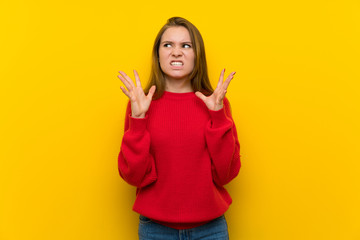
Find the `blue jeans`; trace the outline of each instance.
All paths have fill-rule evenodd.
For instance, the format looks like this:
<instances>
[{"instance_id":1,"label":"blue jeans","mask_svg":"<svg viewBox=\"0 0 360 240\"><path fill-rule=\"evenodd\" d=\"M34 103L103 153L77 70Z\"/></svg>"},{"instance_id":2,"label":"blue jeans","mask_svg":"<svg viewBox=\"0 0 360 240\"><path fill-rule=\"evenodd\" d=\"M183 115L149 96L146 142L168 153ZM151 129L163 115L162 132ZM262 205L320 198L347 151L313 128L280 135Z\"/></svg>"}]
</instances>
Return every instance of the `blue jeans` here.
<instances>
[{"instance_id":1,"label":"blue jeans","mask_svg":"<svg viewBox=\"0 0 360 240\"><path fill-rule=\"evenodd\" d=\"M138 232L139 236L139 240L199 240L197 239L206 240L229 240L228 229L227 223L224 215L217 218L208 223L195 228L185 229L180 230L168 227L154 222L150 219L144 216L140 215L139 218L139 227Z\"/></svg>"}]
</instances>

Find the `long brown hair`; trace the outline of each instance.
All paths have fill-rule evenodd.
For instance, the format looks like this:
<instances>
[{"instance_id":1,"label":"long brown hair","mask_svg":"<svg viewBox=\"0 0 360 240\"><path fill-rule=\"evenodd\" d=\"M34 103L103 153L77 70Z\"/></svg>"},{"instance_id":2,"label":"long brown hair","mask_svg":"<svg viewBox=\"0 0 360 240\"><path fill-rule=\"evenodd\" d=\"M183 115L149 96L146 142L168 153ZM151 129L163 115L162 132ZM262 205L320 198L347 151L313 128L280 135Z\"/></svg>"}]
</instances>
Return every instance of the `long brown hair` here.
<instances>
[{"instance_id":1,"label":"long brown hair","mask_svg":"<svg viewBox=\"0 0 360 240\"><path fill-rule=\"evenodd\" d=\"M213 89L209 80L205 52L204 43L201 35L199 31L192 23L185 19L180 17L173 17L168 19L166 24L161 28L155 39L152 54L152 64L150 76L149 80L146 87L145 86L144 92L147 94L152 85L156 85L156 90L153 99L158 99L163 95L165 88L165 79L164 74L160 68L159 57L159 50L161 38L163 34L168 28L173 27L182 26L186 28L189 32L191 40L195 55L195 61L194 68L192 72L189 77L191 82L192 87L194 92L199 91L205 95L209 95L213 93Z\"/></svg>"}]
</instances>

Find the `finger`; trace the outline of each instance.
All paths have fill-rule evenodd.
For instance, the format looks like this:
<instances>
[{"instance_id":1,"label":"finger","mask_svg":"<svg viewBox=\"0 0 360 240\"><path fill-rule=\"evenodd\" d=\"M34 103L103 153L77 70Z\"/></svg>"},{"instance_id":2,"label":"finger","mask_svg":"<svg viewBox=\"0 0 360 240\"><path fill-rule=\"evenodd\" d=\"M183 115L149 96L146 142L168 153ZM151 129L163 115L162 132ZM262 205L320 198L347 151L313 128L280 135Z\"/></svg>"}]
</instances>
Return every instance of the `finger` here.
<instances>
[{"instance_id":1,"label":"finger","mask_svg":"<svg viewBox=\"0 0 360 240\"><path fill-rule=\"evenodd\" d=\"M124 94L130 99L131 99L131 97L129 93L127 92L123 86L120 86L121 89Z\"/></svg>"},{"instance_id":2,"label":"finger","mask_svg":"<svg viewBox=\"0 0 360 240\"><path fill-rule=\"evenodd\" d=\"M149 90L147 97L148 99L152 99L153 95L154 94L156 89L156 85L153 85Z\"/></svg>"},{"instance_id":3,"label":"finger","mask_svg":"<svg viewBox=\"0 0 360 240\"><path fill-rule=\"evenodd\" d=\"M133 70L134 72L136 82L136 86L139 87L140 86L141 88L141 82L138 74L136 70Z\"/></svg>"},{"instance_id":4,"label":"finger","mask_svg":"<svg viewBox=\"0 0 360 240\"><path fill-rule=\"evenodd\" d=\"M202 93L198 91L194 93L196 94L195 95L201 99L201 100L205 101L206 100L206 96Z\"/></svg>"},{"instance_id":5,"label":"finger","mask_svg":"<svg viewBox=\"0 0 360 240\"><path fill-rule=\"evenodd\" d=\"M130 86L129 87L127 87L130 91L132 88L131 81L130 81L125 77L127 76L123 71L119 71L120 75L118 76L126 86Z\"/></svg>"},{"instance_id":6,"label":"finger","mask_svg":"<svg viewBox=\"0 0 360 240\"><path fill-rule=\"evenodd\" d=\"M218 83L216 88L220 88L222 84L225 70L225 67L221 72Z\"/></svg>"},{"instance_id":7,"label":"finger","mask_svg":"<svg viewBox=\"0 0 360 240\"><path fill-rule=\"evenodd\" d=\"M232 72L227 78L225 81L223 86L222 86L226 93L226 88L227 90L229 83L230 85L230 82L233 78L236 72Z\"/></svg>"},{"instance_id":8,"label":"finger","mask_svg":"<svg viewBox=\"0 0 360 240\"><path fill-rule=\"evenodd\" d=\"M124 77L120 75L118 75L118 76L123 83L130 92L133 88L132 87Z\"/></svg>"},{"instance_id":9,"label":"finger","mask_svg":"<svg viewBox=\"0 0 360 240\"><path fill-rule=\"evenodd\" d=\"M119 72L128 82L134 89L135 87L135 86L133 82L129 76L124 72L123 71L119 71Z\"/></svg>"}]
</instances>

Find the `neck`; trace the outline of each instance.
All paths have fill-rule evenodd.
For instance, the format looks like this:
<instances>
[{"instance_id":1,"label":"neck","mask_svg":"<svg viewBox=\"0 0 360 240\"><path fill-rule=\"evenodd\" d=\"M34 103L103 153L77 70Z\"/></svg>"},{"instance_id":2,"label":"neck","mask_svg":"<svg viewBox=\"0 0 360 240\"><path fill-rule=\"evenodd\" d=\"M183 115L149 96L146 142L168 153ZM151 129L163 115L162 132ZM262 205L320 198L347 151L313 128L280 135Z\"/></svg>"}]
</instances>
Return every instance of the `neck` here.
<instances>
[{"instance_id":1,"label":"neck","mask_svg":"<svg viewBox=\"0 0 360 240\"><path fill-rule=\"evenodd\" d=\"M191 83L189 79L170 79L166 78L165 81L166 82L165 87L165 91L173 92L177 93L192 92L193 92L193 87L192 89Z\"/></svg>"}]
</instances>

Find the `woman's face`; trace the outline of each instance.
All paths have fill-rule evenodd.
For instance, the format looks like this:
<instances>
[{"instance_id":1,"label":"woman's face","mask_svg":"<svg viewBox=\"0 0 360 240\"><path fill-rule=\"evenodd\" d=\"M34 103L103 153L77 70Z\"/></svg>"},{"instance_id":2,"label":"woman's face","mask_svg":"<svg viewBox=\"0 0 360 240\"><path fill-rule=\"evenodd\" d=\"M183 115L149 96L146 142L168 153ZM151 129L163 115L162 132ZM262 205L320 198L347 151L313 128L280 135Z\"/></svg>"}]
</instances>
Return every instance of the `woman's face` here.
<instances>
[{"instance_id":1,"label":"woman's face","mask_svg":"<svg viewBox=\"0 0 360 240\"><path fill-rule=\"evenodd\" d=\"M188 78L190 74L193 70L195 62L195 55L193 47L190 36L188 31L185 27L179 26L167 28L163 34L160 41L159 52L159 58L160 66L165 75L165 80L183 80Z\"/></svg>"}]
</instances>

